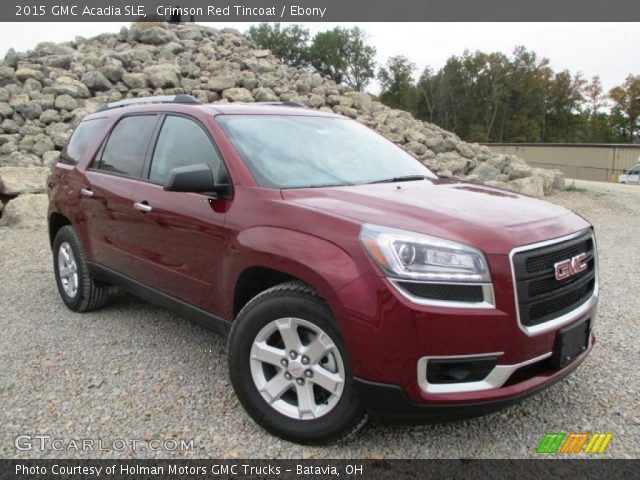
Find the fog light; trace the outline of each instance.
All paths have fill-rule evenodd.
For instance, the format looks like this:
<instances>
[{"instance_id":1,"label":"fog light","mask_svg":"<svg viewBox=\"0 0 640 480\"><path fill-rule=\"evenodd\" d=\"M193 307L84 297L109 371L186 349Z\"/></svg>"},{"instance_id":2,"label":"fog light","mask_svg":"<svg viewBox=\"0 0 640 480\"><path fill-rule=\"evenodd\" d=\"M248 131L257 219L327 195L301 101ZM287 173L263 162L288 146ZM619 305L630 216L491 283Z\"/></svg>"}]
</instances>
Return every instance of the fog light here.
<instances>
[{"instance_id":1,"label":"fog light","mask_svg":"<svg viewBox=\"0 0 640 480\"><path fill-rule=\"evenodd\" d=\"M460 383L481 381L484 380L496 365L497 360L497 356L493 357L482 356L482 357L450 358L429 359L427 366L427 381L431 384L437 384Z\"/></svg>"}]
</instances>

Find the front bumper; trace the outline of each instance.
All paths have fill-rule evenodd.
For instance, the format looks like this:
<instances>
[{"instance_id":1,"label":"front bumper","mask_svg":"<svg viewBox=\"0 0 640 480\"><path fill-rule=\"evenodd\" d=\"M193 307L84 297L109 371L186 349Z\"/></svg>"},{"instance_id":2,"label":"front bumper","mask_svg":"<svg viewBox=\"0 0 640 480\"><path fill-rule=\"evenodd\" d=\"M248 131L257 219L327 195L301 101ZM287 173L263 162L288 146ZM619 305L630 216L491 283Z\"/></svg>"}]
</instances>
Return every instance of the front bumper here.
<instances>
[{"instance_id":1,"label":"front bumper","mask_svg":"<svg viewBox=\"0 0 640 480\"><path fill-rule=\"evenodd\" d=\"M491 398L479 400L472 394L461 394L458 402L446 404L430 403L417 403L409 399L401 387L395 385L369 381L359 378L354 379L354 387L362 404L372 418L383 423L392 424L430 424L476 417L499 411L543 390L564 378L576 369L589 354L595 343L595 338L592 334L589 344L589 348L579 357L563 369L544 371L522 382L492 390Z\"/></svg>"},{"instance_id":2,"label":"front bumper","mask_svg":"<svg viewBox=\"0 0 640 480\"><path fill-rule=\"evenodd\" d=\"M368 275L359 277L338 292L339 313L337 317L347 348L352 371L363 391L379 386L389 393L379 395L380 399L392 397L396 399L393 403L432 407L434 411L464 410L475 404L481 411L488 409L493 411L547 385L556 381L577 366L593 347L593 337L586 352L564 369L545 368L544 362L555 350L559 330L587 319L593 328L597 310L597 296L583 308L578 308L564 324L552 329L534 333L524 331L518 325L509 257L489 255L489 262L491 266L495 291L495 308L448 308L430 305L419 305L406 298L383 277ZM419 368L425 358L469 357L497 356L497 370L488 381L470 385L461 382L453 385L460 388L429 388L425 386L424 373ZM536 368L521 372L532 361ZM385 410L370 404L371 412ZM441 418L444 413L435 413L435 417ZM460 409L452 408L459 403ZM363 394L369 400L371 395Z\"/></svg>"}]
</instances>

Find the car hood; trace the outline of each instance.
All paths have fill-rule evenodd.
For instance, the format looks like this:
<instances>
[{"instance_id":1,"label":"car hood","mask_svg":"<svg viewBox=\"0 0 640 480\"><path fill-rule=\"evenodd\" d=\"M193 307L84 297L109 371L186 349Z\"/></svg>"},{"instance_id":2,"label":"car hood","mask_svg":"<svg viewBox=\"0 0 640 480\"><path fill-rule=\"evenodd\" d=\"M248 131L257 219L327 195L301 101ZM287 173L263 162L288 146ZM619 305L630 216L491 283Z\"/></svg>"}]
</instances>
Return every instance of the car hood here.
<instances>
[{"instance_id":1,"label":"car hood","mask_svg":"<svg viewBox=\"0 0 640 480\"><path fill-rule=\"evenodd\" d=\"M531 197L499 189L456 181L439 179L408 182L320 188L282 190L283 199L298 206L319 210L329 215L346 217L362 223L369 223L402 229L437 236L477 247L489 254L506 254L514 247L563 236L590 227L589 223L581 217L562 207Z\"/></svg>"}]
</instances>

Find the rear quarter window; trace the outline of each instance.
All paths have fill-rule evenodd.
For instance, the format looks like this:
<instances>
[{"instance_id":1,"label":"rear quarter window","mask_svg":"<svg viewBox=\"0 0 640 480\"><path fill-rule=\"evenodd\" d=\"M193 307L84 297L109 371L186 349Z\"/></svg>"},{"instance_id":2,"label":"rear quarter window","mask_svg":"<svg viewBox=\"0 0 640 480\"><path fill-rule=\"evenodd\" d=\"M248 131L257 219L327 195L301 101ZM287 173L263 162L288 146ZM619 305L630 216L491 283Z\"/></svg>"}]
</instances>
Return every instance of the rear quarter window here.
<instances>
[{"instance_id":1,"label":"rear quarter window","mask_svg":"<svg viewBox=\"0 0 640 480\"><path fill-rule=\"evenodd\" d=\"M107 118L98 118L89 120L82 121L75 130L68 143L63 150L60 157L61 163L73 165L77 164L85 153L91 143L99 133Z\"/></svg>"}]
</instances>

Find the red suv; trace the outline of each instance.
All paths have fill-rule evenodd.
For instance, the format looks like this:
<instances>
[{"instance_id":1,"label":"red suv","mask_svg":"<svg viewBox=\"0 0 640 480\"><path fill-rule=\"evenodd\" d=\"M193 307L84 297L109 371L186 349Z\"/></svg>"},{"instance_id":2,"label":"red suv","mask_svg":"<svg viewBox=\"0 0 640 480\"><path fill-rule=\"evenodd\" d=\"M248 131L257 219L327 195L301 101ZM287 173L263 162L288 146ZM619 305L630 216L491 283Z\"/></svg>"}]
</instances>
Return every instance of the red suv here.
<instances>
[{"instance_id":1,"label":"red suv","mask_svg":"<svg viewBox=\"0 0 640 480\"><path fill-rule=\"evenodd\" d=\"M255 421L279 437L303 443L327 442L359 429L369 416L392 422L432 422L483 414L502 408L561 379L578 366L592 348L598 289L596 247L592 226L581 217L561 207L510 192L449 179L441 179L397 146L355 121L291 104L200 104L191 97L182 95L116 102L83 119L49 177L49 230L57 285L64 303L75 312L89 311L104 305L110 285L117 285L228 336L229 375L239 399Z\"/></svg>"}]
</instances>

